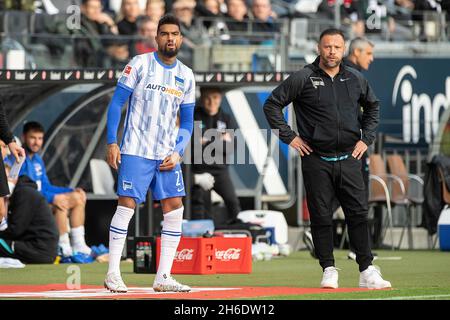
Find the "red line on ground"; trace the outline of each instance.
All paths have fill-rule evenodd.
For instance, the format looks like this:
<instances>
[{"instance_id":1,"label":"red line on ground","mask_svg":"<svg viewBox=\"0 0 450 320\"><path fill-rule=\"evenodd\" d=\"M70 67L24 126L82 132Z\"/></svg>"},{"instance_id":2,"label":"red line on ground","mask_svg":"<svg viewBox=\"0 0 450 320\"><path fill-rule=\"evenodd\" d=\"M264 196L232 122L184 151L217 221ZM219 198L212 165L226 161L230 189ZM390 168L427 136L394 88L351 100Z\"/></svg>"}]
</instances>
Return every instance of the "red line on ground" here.
<instances>
[{"instance_id":1,"label":"red line on ground","mask_svg":"<svg viewBox=\"0 0 450 320\"><path fill-rule=\"evenodd\" d=\"M82 285L80 290L89 290L90 293L96 293L95 296L83 297L83 292L80 292L80 296L71 298L86 298L125 299L228 299L275 296L280 296L312 294L356 292L361 291L366 291L369 289L355 288L324 289L318 288L279 287L235 287L225 290L208 290L205 287L203 291L195 291L195 286L193 292L185 293L174 293L156 294L150 290L148 293L138 292L131 292L124 294L106 295L101 286L87 285ZM10 294L12 295L20 293L22 298L27 296L23 293L29 293L33 297L39 297L35 294L41 292L43 296L52 291L67 291L72 293L77 290L70 290L63 284L49 284L45 285L6 285L0 286L0 295Z\"/></svg>"}]
</instances>

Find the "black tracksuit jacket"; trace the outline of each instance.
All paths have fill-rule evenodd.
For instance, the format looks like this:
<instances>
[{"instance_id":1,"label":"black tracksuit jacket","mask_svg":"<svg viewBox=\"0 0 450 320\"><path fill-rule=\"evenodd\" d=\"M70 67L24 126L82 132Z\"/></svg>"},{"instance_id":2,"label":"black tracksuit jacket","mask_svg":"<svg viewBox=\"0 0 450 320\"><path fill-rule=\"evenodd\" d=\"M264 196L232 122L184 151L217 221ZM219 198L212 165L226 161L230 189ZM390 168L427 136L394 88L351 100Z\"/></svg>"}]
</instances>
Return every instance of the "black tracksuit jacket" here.
<instances>
[{"instance_id":1,"label":"black tracksuit jacket","mask_svg":"<svg viewBox=\"0 0 450 320\"><path fill-rule=\"evenodd\" d=\"M53 263L57 255L59 232L52 212L46 200L38 190L36 183L26 176L21 176L11 196L8 217L8 227L5 231L0 231L0 238L15 242L15 253L13 257L19 259L25 263Z\"/></svg>"},{"instance_id":2,"label":"black tracksuit jacket","mask_svg":"<svg viewBox=\"0 0 450 320\"><path fill-rule=\"evenodd\" d=\"M231 116L219 109L219 111L216 115L212 116L207 113L202 106L197 106L194 113L194 130L201 132L202 138L207 130L211 130L218 135L227 130L233 130L237 129L237 125ZM204 161L193 166L193 170L195 173L199 173L222 170L227 169L228 165L226 163L228 155L227 151L233 152L226 146L231 142L223 142L220 148L212 151L212 156L216 156L220 159L219 163L206 164ZM215 140L213 140L201 146L202 155L207 146ZM200 143L200 141L193 141L198 136L197 135L190 141L193 143ZM191 151L197 150L194 146ZM233 138L235 133L230 133ZM192 154L192 159L194 159L194 154ZM216 154L217 151L221 154Z\"/></svg>"},{"instance_id":3,"label":"black tracksuit jacket","mask_svg":"<svg viewBox=\"0 0 450 320\"><path fill-rule=\"evenodd\" d=\"M264 104L264 111L267 119L272 129L279 129L279 138L288 145L297 135L288 125L284 119L282 109L292 101L296 117L299 136L309 144L313 151L322 156L338 156L351 153L356 143L361 140L369 146L374 140L379 119L379 102L367 81L361 73L345 64L341 64L339 73L333 79L319 67L319 56L313 63L308 65L301 70L291 75L274 90ZM363 114L360 118L360 105L363 109Z\"/></svg>"}]
</instances>

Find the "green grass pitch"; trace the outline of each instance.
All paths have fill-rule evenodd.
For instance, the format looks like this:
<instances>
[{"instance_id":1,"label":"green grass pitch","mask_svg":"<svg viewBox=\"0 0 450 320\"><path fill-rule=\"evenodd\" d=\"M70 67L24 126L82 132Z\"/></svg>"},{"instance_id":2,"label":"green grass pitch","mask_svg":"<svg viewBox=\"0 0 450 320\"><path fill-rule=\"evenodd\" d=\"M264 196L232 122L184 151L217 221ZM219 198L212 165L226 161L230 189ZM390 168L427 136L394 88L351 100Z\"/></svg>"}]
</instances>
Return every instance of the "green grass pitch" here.
<instances>
[{"instance_id":1,"label":"green grass pitch","mask_svg":"<svg viewBox=\"0 0 450 320\"><path fill-rule=\"evenodd\" d=\"M393 290L373 290L365 292L312 294L306 295L274 296L259 298L258 299L394 299L450 299L450 252L432 251L401 251L375 250L380 258L373 263L381 268L383 277L392 282ZM317 288L320 283L322 272L317 260L312 259L307 251L295 252L287 257L275 258L270 261L258 261L253 263L253 270L252 274L176 275L177 280L192 286L211 287L255 286L283 286L309 288ZM69 276L68 272L69 263L59 265L28 265L23 269L0 269L0 285L38 285L58 283L66 283ZM347 251L335 250L336 265L339 269L339 287L344 288L354 288L358 286L359 274L356 262L347 259ZM102 285L105 273L107 269L107 264L94 263L92 264L78 265L81 270L81 285ZM122 262L123 279L128 286L151 287L154 278L154 274L134 274L132 263Z\"/></svg>"}]
</instances>

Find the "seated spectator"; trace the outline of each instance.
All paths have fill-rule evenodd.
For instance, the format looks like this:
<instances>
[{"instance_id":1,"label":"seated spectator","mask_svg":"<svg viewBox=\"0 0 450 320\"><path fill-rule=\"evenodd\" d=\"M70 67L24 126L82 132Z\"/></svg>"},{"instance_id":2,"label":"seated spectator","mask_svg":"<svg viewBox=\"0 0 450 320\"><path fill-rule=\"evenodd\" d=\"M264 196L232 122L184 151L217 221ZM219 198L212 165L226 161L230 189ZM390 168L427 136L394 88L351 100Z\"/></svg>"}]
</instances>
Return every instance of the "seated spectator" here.
<instances>
[{"instance_id":1,"label":"seated spectator","mask_svg":"<svg viewBox=\"0 0 450 320\"><path fill-rule=\"evenodd\" d=\"M213 23L216 17L220 16L221 14L219 8L219 4L218 0L199 0L201 1L197 1L195 9L195 14L197 17L206 18L203 22L203 26L207 29L209 29Z\"/></svg>"},{"instance_id":2,"label":"seated spectator","mask_svg":"<svg viewBox=\"0 0 450 320\"><path fill-rule=\"evenodd\" d=\"M165 6L165 2L162 0L148 0L146 5L145 14L146 16L150 17L150 19L158 23L158 22L165 13L166 11Z\"/></svg>"},{"instance_id":3,"label":"seated spectator","mask_svg":"<svg viewBox=\"0 0 450 320\"><path fill-rule=\"evenodd\" d=\"M230 18L231 21L227 21L227 27L230 32L248 32L248 24L246 20L248 19L248 10L246 4L244 0L227 0L227 12L226 17Z\"/></svg>"},{"instance_id":4,"label":"seated spectator","mask_svg":"<svg viewBox=\"0 0 450 320\"><path fill-rule=\"evenodd\" d=\"M202 44L206 37L206 33L201 25L197 25L195 19L194 10L196 6L196 0L176 0L173 4L172 9L173 7L174 16L179 19L180 23L180 29L183 36L183 45L180 50L179 59L188 66L192 66L193 60L193 51L196 45Z\"/></svg>"},{"instance_id":5,"label":"seated spectator","mask_svg":"<svg viewBox=\"0 0 450 320\"><path fill-rule=\"evenodd\" d=\"M415 4L414 9L412 16L413 20L418 22L419 30L419 41L428 41L431 39L436 40L438 37L437 30L434 28L430 28L432 25L433 18L427 18L432 21L428 22L428 27L425 27L424 22L426 18L425 16L425 12L438 12L438 13L442 12L442 7L440 1L432 0L415 0ZM436 25L439 21L434 21ZM445 8L445 2L444 5Z\"/></svg>"},{"instance_id":6,"label":"seated spectator","mask_svg":"<svg viewBox=\"0 0 450 320\"><path fill-rule=\"evenodd\" d=\"M157 32L157 22L153 21L150 17L144 16L139 18L137 22L139 39L134 44L134 52L133 56L141 54L153 52L157 50L157 44L155 39Z\"/></svg>"},{"instance_id":7,"label":"seated spectator","mask_svg":"<svg viewBox=\"0 0 450 320\"><path fill-rule=\"evenodd\" d=\"M173 4L173 8L174 16L180 20L181 32L184 38L184 40L189 39L191 43L196 44L201 44L203 37L202 29L196 25L195 20L194 10L196 6L196 0L176 0Z\"/></svg>"},{"instance_id":8,"label":"seated spectator","mask_svg":"<svg viewBox=\"0 0 450 320\"><path fill-rule=\"evenodd\" d=\"M127 35L131 36L136 35L138 30L136 22L141 12L140 11L138 0L122 0L121 13L123 18L117 25L119 34L123 35Z\"/></svg>"},{"instance_id":9,"label":"seated spectator","mask_svg":"<svg viewBox=\"0 0 450 320\"><path fill-rule=\"evenodd\" d=\"M195 219L213 218L210 206L210 192L211 184L213 183L212 187L224 200L228 215L222 219L228 224L234 224L237 220L237 216L241 209L239 201L236 195L234 186L230 178L227 161L228 153L231 148L227 145L233 142L234 133L230 133L230 130L235 130L237 126L231 117L220 109L220 105L222 100L222 93L219 88L201 87L201 105L196 107L194 115L194 131L201 132L201 137L194 136L192 140L193 145L191 150L194 152L192 158L192 170L194 174L194 184L191 195L192 203L192 218ZM197 149L202 151L200 156L194 153ZM196 147L196 144L201 144L201 147ZM212 174L214 180L210 179Z\"/></svg>"},{"instance_id":10,"label":"seated spectator","mask_svg":"<svg viewBox=\"0 0 450 320\"><path fill-rule=\"evenodd\" d=\"M84 226L85 216L86 194L80 187L75 189L64 187L60 187L52 185L48 178L43 160L38 153L41 149L43 145L44 129L41 124L34 122L29 122L24 125L23 132L23 141L26 153L26 158L19 173L19 177L24 175L28 177L37 184L37 188L51 205L59 231L59 246L62 256L72 256L75 252L87 254L90 254L91 250L86 244L85 239L85 230ZM69 237L69 224L70 226L70 240Z\"/></svg>"},{"instance_id":11,"label":"seated spectator","mask_svg":"<svg viewBox=\"0 0 450 320\"><path fill-rule=\"evenodd\" d=\"M207 31L209 36L219 36L223 40L229 40L230 38L228 29L224 20L224 16L221 11L220 4L220 0L202 0L198 1L195 10L198 16L204 18L203 26Z\"/></svg>"},{"instance_id":12,"label":"seated spectator","mask_svg":"<svg viewBox=\"0 0 450 320\"><path fill-rule=\"evenodd\" d=\"M248 10L246 5L245 0L226 0L227 5L226 24L226 30L228 31L228 41L223 41L224 43L242 45L246 45L250 43L249 38L249 21ZM222 38L223 40L227 40L223 35Z\"/></svg>"},{"instance_id":13,"label":"seated spectator","mask_svg":"<svg viewBox=\"0 0 450 320\"><path fill-rule=\"evenodd\" d=\"M77 35L83 36L75 39L74 54L77 64L84 67L109 67L110 63L108 60L108 47L112 46L113 53L115 52L114 39L118 32L117 27L111 17L107 14L103 12L100 0L82 0L81 11L81 28L72 30Z\"/></svg>"},{"instance_id":14,"label":"seated spectator","mask_svg":"<svg viewBox=\"0 0 450 320\"><path fill-rule=\"evenodd\" d=\"M123 0L102 0L103 10L109 13L112 12L114 13L113 16L119 16L121 13L121 9ZM140 12L144 12L147 1L148 0L138 0L138 4ZM74 0L77 1L79 0Z\"/></svg>"},{"instance_id":15,"label":"seated spectator","mask_svg":"<svg viewBox=\"0 0 450 320\"><path fill-rule=\"evenodd\" d=\"M218 0L203 0L202 3L202 4L205 8L207 10L213 15L216 16L220 16L221 14L220 8L220 4Z\"/></svg>"},{"instance_id":16,"label":"seated spectator","mask_svg":"<svg viewBox=\"0 0 450 320\"><path fill-rule=\"evenodd\" d=\"M265 32L269 33L270 41L267 36L262 38L261 41L256 41L256 43L267 44L273 44L274 42L273 38L274 34L272 33L277 33L281 30L275 21L274 14L272 10L270 0L252 0L252 11L254 18L254 23L252 24L252 28L254 32L259 32L263 33Z\"/></svg>"},{"instance_id":17,"label":"seated spectator","mask_svg":"<svg viewBox=\"0 0 450 320\"><path fill-rule=\"evenodd\" d=\"M24 263L53 263L57 255L58 241L58 230L52 212L45 199L37 189L37 184L26 176L22 176L14 181L8 180L11 194L10 197L0 198L1 205L8 213L8 223L6 228L0 228L0 257L17 259ZM6 155L4 142L0 140L0 145L2 150L3 159ZM9 175L10 166L6 164L4 172L5 176Z\"/></svg>"}]
</instances>

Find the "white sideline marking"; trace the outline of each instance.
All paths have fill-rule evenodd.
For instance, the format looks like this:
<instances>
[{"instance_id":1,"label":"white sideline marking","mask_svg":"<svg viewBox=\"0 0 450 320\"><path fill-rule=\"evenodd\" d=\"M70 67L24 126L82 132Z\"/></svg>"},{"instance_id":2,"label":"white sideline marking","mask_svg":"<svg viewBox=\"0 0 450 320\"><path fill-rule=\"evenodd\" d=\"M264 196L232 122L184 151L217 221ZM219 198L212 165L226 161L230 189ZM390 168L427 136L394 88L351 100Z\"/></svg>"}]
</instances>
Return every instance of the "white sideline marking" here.
<instances>
[{"instance_id":1,"label":"white sideline marking","mask_svg":"<svg viewBox=\"0 0 450 320\"><path fill-rule=\"evenodd\" d=\"M397 297L383 298L367 299L363 299L366 300L404 300L415 299L434 298L450 297L450 294L443 294L439 295L430 295L412 296L403 296Z\"/></svg>"},{"instance_id":2,"label":"white sideline marking","mask_svg":"<svg viewBox=\"0 0 450 320\"><path fill-rule=\"evenodd\" d=\"M164 295L165 294L176 294L176 292L156 292L150 287L129 287L127 293L113 293L103 288L93 289L67 290L58 290L35 292L26 292L4 293L0 293L0 298L9 297L35 297L58 298L78 298L97 297L112 296L110 297L126 296L132 294ZM217 291L236 290L242 288L225 288L204 287L200 288L192 288L190 293L206 291Z\"/></svg>"}]
</instances>

